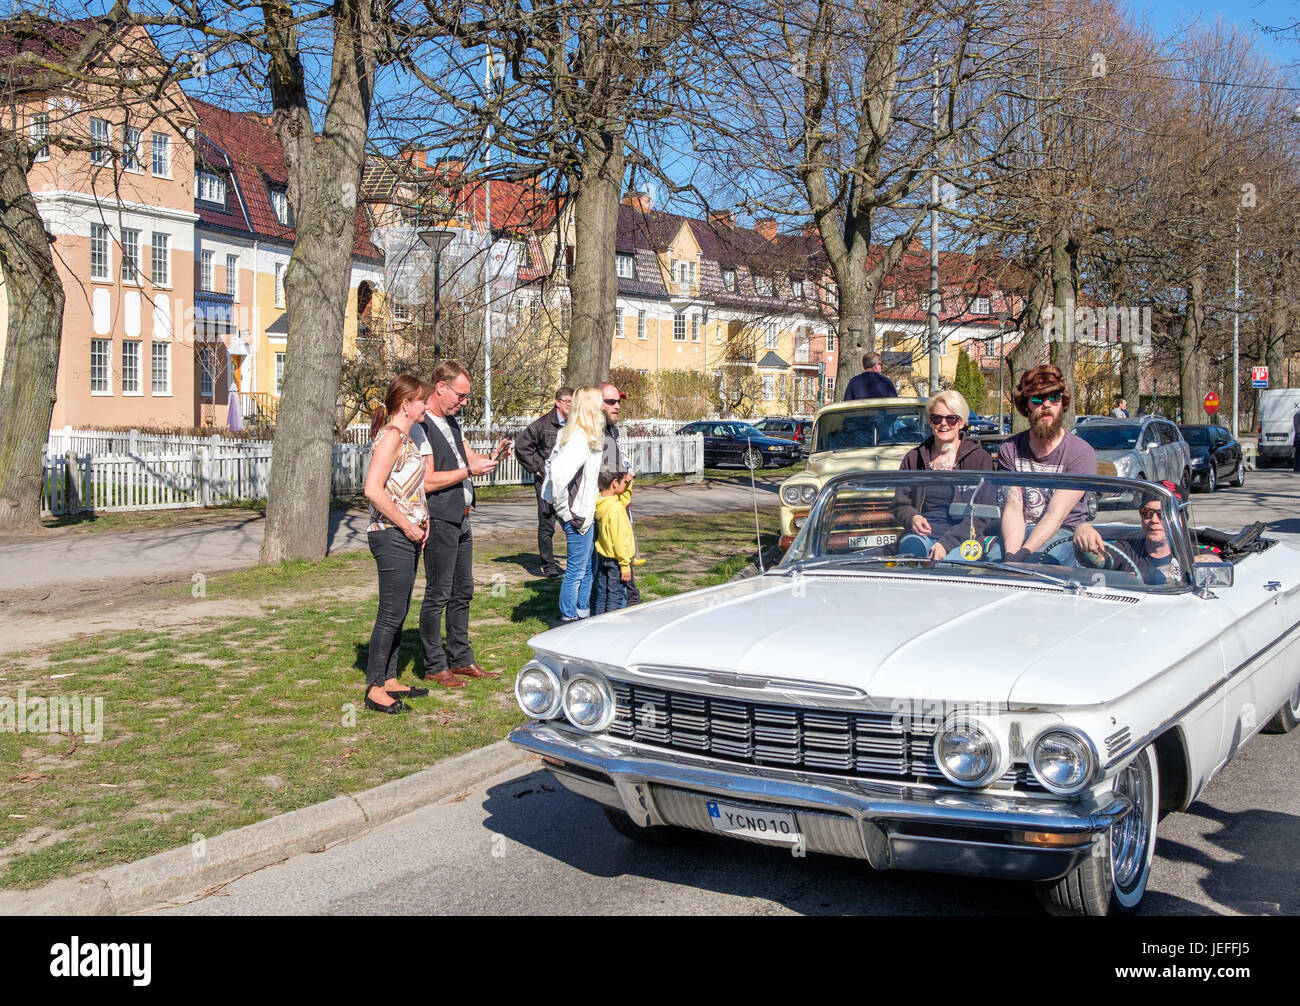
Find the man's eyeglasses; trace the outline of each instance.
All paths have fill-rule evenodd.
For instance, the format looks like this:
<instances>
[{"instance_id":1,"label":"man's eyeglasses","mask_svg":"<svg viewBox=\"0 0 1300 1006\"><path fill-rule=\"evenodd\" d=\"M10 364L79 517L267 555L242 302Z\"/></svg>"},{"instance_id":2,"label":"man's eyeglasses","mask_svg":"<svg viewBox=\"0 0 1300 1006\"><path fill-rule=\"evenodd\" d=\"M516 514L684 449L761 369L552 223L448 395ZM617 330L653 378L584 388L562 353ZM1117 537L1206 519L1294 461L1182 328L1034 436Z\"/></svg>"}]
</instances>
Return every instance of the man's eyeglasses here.
<instances>
[{"instance_id":1,"label":"man's eyeglasses","mask_svg":"<svg viewBox=\"0 0 1300 1006\"><path fill-rule=\"evenodd\" d=\"M1035 406L1040 406L1046 402L1054 404L1059 404L1062 399L1062 392L1056 392L1043 396L1044 395L1032 396L1030 399L1030 403Z\"/></svg>"},{"instance_id":2,"label":"man's eyeglasses","mask_svg":"<svg viewBox=\"0 0 1300 1006\"><path fill-rule=\"evenodd\" d=\"M1160 518L1163 522L1163 515L1161 510L1153 507L1147 506L1139 509L1139 515L1144 520L1148 520L1154 518Z\"/></svg>"},{"instance_id":3,"label":"man's eyeglasses","mask_svg":"<svg viewBox=\"0 0 1300 1006\"><path fill-rule=\"evenodd\" d=\"M469 399L471 393L460 393L449 387L444 385L448 391L456 396L459 402L463 402Z\"/></svg>"},{"instance_id":4,"label":"man's eyeglasses","mask_svg":"<svg viewBox=\"0 0 1300 1006\"><path fill-rule=\"evenodd\" d=\"M939 415L931 414L928 419L930 425L936 427L945 426L943 427L959 425L961 421L960 417L956 415Z\"/></svg>"},{"instance_id":5,"label":"man's eyeglasses","mask_svg":"<svg viewBox=\"0 0 1300 1006\"><path fill-rule=\"evenodd\" d=\"M617 405L621 403L621 398L605 398L603 400L605 405Z\"/></svg>"}]
</instances>

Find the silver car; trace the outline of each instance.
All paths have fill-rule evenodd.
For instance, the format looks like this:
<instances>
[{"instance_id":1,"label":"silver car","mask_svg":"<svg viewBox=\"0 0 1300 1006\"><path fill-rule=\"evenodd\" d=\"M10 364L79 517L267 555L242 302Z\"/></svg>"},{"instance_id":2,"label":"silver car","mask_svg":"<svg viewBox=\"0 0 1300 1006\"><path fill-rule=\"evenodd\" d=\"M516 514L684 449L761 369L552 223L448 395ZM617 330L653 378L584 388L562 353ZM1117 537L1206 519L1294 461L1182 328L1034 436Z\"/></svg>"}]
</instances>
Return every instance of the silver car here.
<instances>
[{"instance_id":1,"label":"silver car","mask_svg":"<svg viewBox=\"0 0 1300 1006\"><path fill-rule=\"evenodd\" d=\"M1108 461L1114 464L1117 476L1157 482L1166 481L1178 486L1180 494L1185 500L1190 492L1191 468L1190 448L1173 422L1162 418L1149 416L1133 419L1097 418L1071 431L1093 447L1099 461Z\"/></svg>"}]
</instances>

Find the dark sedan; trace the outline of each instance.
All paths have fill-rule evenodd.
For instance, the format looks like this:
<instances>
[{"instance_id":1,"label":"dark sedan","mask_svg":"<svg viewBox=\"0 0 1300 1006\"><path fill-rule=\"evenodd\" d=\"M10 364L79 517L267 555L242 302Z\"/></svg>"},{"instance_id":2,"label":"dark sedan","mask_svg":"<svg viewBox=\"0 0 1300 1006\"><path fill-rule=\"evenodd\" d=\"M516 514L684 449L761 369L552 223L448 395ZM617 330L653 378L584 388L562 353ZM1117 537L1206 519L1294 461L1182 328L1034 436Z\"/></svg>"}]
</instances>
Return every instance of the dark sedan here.
<instances>
[{"instance_id":1,"label":"dark sedan","mask_svg":"<svg viewBox=\"0 0 1300 1006\"><path fill-rule=\"evenodd\" d=\"M1192 488L1199 491L1213 492L1223 483L1236 487L1245 486L1245 464L1241 446L1226 428L1215 425L1180 425L1180 430L1191 451Z\"/></svg>"},{"instance_id":2,"label":"dark sedan","mask_svg":"<svg viewBox=\"0 0 1300 1006\"><path fill-rule=\"evenodd\" d=\"M704 456L704 467L718 467L726 465L737 465L753 469L768 467L783 467L801 461L802 449L798 442L767 436L752 425L744 422L719 420L692 423L678 430L678 435L703 434Z\"/></svg>"}]
</instances>

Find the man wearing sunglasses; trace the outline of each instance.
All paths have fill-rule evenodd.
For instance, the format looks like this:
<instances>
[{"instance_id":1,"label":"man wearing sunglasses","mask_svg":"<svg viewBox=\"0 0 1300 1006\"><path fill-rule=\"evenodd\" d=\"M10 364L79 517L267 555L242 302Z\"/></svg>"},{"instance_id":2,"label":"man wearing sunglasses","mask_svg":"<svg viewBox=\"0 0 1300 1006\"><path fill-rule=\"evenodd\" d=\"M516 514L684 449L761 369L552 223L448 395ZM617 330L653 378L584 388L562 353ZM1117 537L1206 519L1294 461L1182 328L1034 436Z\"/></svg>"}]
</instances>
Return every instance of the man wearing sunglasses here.
<instances>
[{"instance_id":1,"label":"man wearing sunglasses","mask_svg":"<svg viewBox=\"0 0 1300 1006\"><path fill-rule=\"evenodd\" d=\"M618 471L627 473L629 488L634 475L630 461L623 453L619 441L619 431L617 425L624 396L613 383L606 382L600 385L602 400L602 408L606 421L606 427L601 466L601 470ZM639 589L635 583L635 569L632 578L625 584L627 606L639 604L641 600ZM630 515L631 506L629 502L626 508ZM638 558L633 564L640 563Z\"/></svg>"},{"instance_id":2,"label":"man wearing sunglasses","mask_svg":"<svg viewBox=\"0 0 1300 1006\"><path fill-rule=\"evenodd\" d=\"M510 441L503 438L490 455L480 455L465 443L456 416L470 397L471 385L468 372L456 362L445 359L432 375L433 390L427 399L423 435L428 448L420 448L425 457L424 485L430 517L429 536L424 550L426 589L418 623L424 659L424 678L452 688L464 686L464 678L494 678L500 675L478 666L469 642L469 609L473 594L472 543L469 515L475 499L472 477L492 472ZM446 651L443 644L442 624L445 610Z\"/></svg>"},{"instance_id":3,"label":"man wearing sunglasses","mask_svg":"<svg viewBox=\"0 0 1300 1006\"><path fill-rule=\"evenodd\" d=\"M1012 396L1017 410L1030 421L1029 429L1004 441L998 452L998 469L1005 471L1097 475L1097 464L1094 449L1080 438L1066 434L1062 419L1070 404L1070 394L1060 369L1051 365L1039 365L1024 372ZM1043 557L1063 565L1073 563L1073 539L1079 537L1081 547L1091 549L1099 544L1101 538L1087 522L1088 508L1085 493L1031 486L1006 489L1001 525L1003 559L1014 562Z\"/></svg>"},{"instance_id":4,"label":"man wearing sunglasses","mask_svg":"<svg viewBox=\"0 0 1300 1006\"><path fill-rule=\"evenodd\" d=\"M1095 547L1083 548L1076 537L1076 561L1080 565L1101 569L1129 571L1136 567L1143 582L1152 585L1180 584L1184 582L1179 561L1173 553L1168 537L1162 499L1151 494L1144 494L1139 507L1142 538L1132 543L1123 540L1113 541L1107 546L1102 544L1099 536ZM1208 556L1206 561L1214 561L1214 556Z\"/></svg>"}]
</instances>

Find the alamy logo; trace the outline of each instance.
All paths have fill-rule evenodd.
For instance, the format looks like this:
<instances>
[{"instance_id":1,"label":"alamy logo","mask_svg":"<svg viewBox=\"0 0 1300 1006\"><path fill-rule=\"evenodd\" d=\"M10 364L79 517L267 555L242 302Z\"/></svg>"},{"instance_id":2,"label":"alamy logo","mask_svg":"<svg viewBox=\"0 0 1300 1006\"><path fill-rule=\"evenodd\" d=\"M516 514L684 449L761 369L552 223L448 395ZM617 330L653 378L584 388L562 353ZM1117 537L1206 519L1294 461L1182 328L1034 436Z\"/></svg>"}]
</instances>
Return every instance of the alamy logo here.
<instances>
[{"instance_id":1,"label":"alamy logo","mask_svg":"<svg viewBox=\"0 0 1300 1006\"><path fill-rule=\"evenodd\" d=\"M19 687L16 700L9 696L0 696L0 732L79 734L89 743L96 743L102 740L104 699L100 697L79 696L28 697L26 688Z\"/></svg>"},{"instance_id":2,"label":"alamy logo","mask_svg":"<svg viewBox=\"0 0 1300 1006\"><path fill-rule=\"evenodd\" d=\"M57 943L51 946L50 974L55 977L132 977L134 986L148 986L151 981L151 943L83 943L75 936L67 943Z\"/></svg>"},{"instance_id":3,"label":"alamy logo","mask_svg":"<svg viewBox=\"0 0 1300 1006\"><path fill-rule=\"evenodd\" d=\"M1066 299L1064 310L1058 311L1052 304L1043 308L1040 317L1046 341L1062 343L1087 342L1133 344L1144 347L1150 346L1152 335L1152 308L1118 305L1107 307L1077 306L1072 299Z\"/></svg>"}]
</instances>

